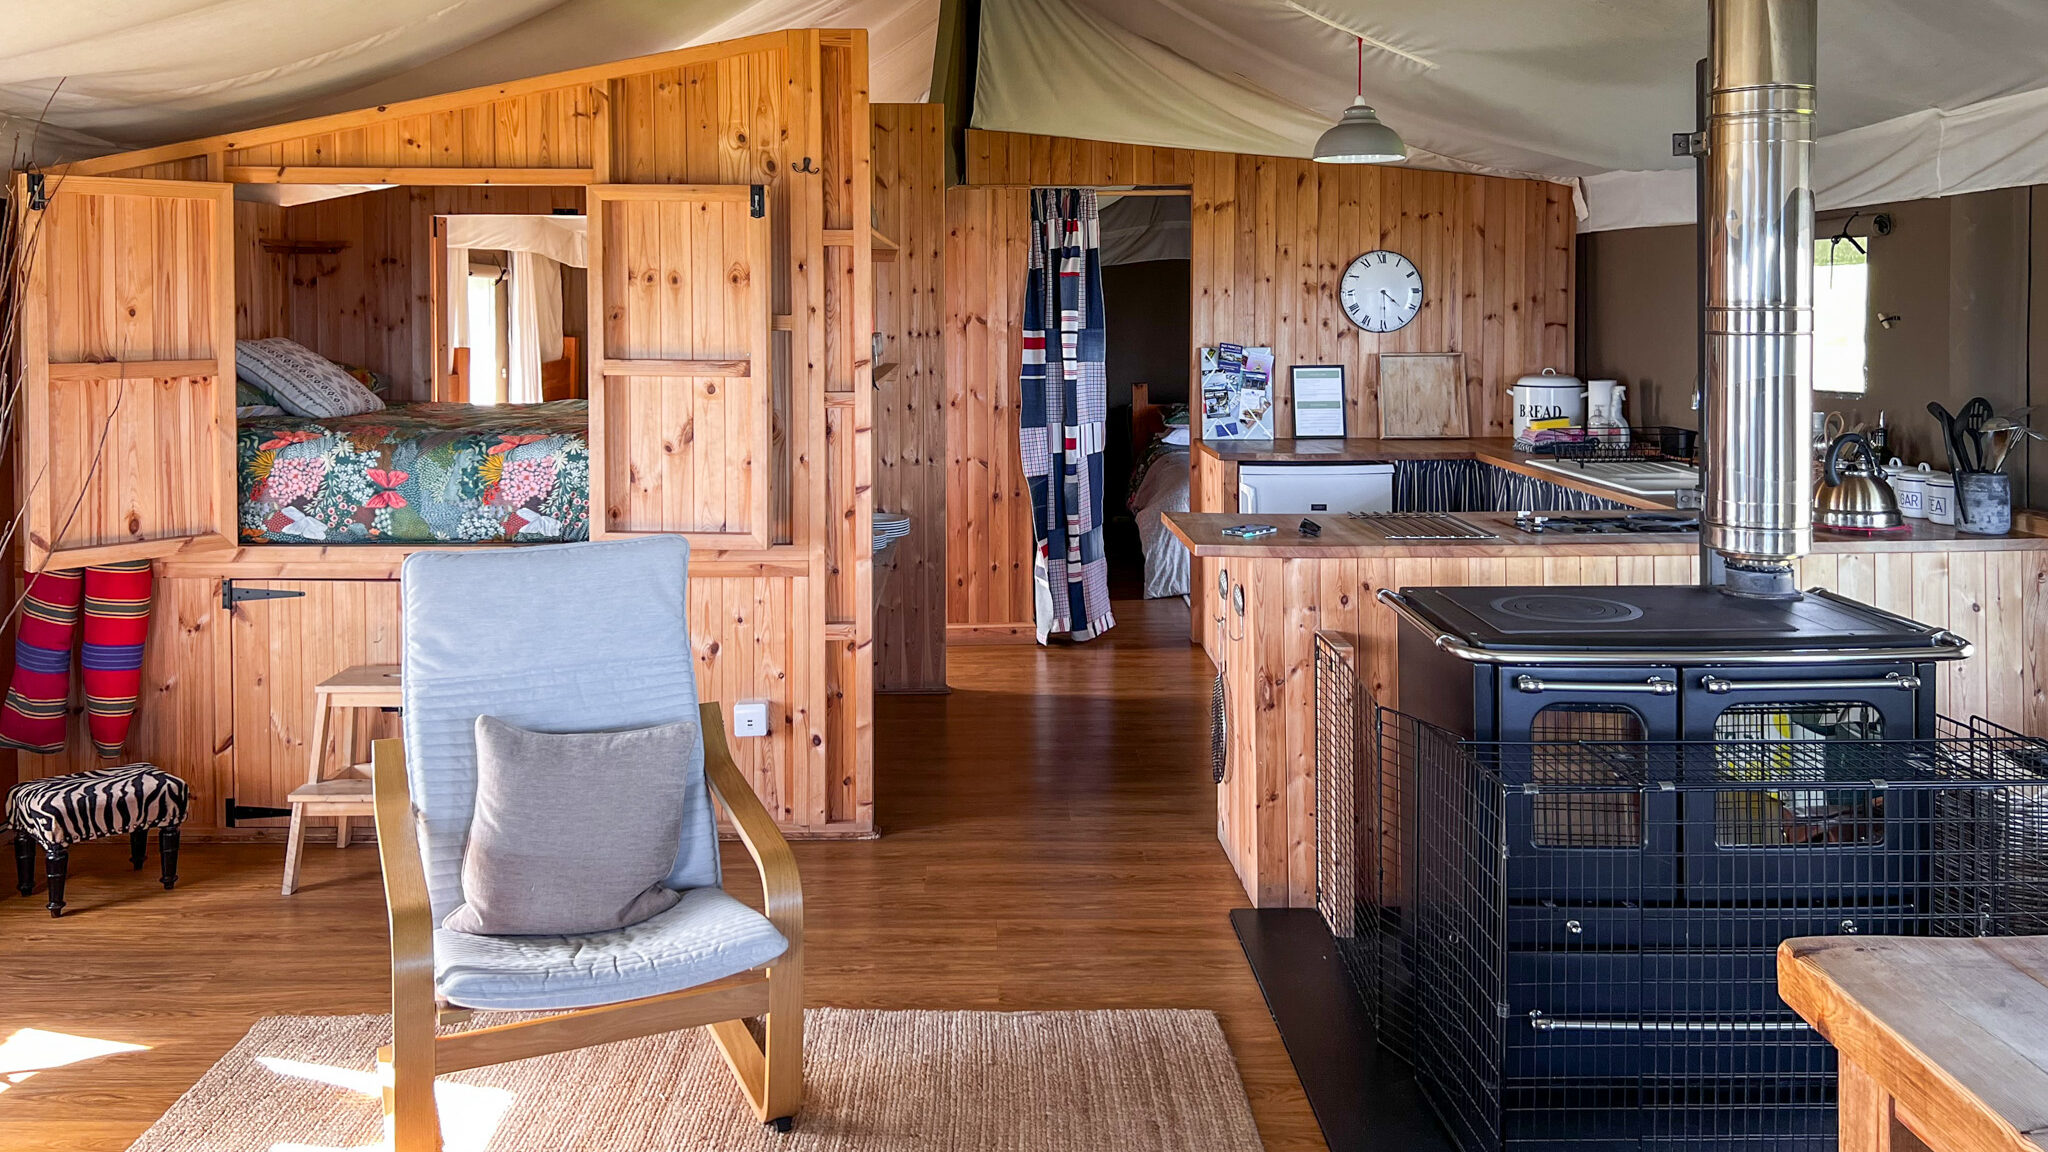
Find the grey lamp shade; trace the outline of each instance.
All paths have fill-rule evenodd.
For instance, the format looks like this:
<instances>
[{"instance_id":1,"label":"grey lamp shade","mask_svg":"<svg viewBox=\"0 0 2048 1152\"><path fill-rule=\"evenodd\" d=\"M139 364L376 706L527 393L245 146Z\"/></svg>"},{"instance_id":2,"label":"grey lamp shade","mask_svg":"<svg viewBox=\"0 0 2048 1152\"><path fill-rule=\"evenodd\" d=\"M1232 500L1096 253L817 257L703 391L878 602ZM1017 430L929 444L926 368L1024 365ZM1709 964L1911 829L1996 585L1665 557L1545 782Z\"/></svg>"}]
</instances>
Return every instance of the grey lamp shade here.
<instances>
[{"instance_id":1,"label":"grey lamp shade","mask_svg":"<svg viewBox=\"0 0 2048 1152\"><path fill-rule=\"evenodd\" d=\"M1400 136L1379 120L1375 112L1360 96L1344 112L1339 122L1323 134L1316 143L1312 156L1315 161L1326 163L1390 163L1406 159L1406 147Z\"/></svg>"}]
</instances>

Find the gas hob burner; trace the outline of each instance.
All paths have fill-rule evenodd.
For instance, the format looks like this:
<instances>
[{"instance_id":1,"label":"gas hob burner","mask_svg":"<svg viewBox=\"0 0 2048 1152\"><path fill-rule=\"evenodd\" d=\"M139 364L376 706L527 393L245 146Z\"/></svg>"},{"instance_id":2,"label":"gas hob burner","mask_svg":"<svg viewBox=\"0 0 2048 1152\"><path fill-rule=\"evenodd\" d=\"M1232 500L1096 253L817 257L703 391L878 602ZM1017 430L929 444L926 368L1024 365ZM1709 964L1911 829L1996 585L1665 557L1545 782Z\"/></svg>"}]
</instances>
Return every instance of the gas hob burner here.
<instances>
[{"instance_id":1,"label":"gas hob burner","mask_svg":"<svg viewBox=\"0 0 2048 1152\"><path fill-rule=\"evenodd\" d=\"M1609 598L1579 594L1539 592L1500 597L1491 601L1489 607L1501 616L1550 624L1583 625L1624 623L1642 618L1643 610L1635 605Z\"/></svg>"},{"instance_id":2,"label":"gas hob burner","mask_svg":"<svg viewBox=\"0 0 2048 1152\"><path fill-rule=\"evenodd\" d=\"M1523 511L1516 514L1515 524L1518 530L1528 534L1605 535L1630 534L1666 534L1696 532L1699 526L1698 518L1681 513L1644 512L1621 515L1561 515Z\"/></svg>"}]
</instances>

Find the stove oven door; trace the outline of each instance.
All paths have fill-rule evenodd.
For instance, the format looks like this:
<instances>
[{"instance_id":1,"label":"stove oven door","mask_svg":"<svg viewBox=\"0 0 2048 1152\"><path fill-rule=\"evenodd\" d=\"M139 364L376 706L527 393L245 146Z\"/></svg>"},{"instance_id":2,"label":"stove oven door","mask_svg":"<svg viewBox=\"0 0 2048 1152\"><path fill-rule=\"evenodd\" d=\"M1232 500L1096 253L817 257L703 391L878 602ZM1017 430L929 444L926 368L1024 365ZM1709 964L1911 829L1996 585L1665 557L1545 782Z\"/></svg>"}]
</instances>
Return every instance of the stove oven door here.
<instances>
[{"instance_id":1,"label":"stove oven door","mask_svg":"<svg viewBox=\"0 0 2048 1152\"><path fill-rule=\"evenodd\" d=\"M1510 900L1549 900L1566 904L1663 903L1676 897L1677 809L1675 794L1657 788L1651 778L1652 742L1674 739L1679 725L1679 678L1675 667L1591 668L1502 667L1497 683L1501 769L1505 795Z\"/></svg>"},{"instance_id":2,"label":"stove oven door","mask_svg":"<svg viewBox=\"0 0 2048 1152\"><path fill-rule=\"evenodd\" d=\"M1878 787L1871 782L1908 766L1889 762L1908 753L1870 742L1910 740L1924 734L1932 687L1919 687L1924 669L1905 662L1790 669L1752 666L1686 669L1681 719L1687 744L1679 790L1683 822L1684 888L1689 901L1757 906L1912 901L1926 890L1931 792L1924 789Z\"/></svg>"}]
</instances>

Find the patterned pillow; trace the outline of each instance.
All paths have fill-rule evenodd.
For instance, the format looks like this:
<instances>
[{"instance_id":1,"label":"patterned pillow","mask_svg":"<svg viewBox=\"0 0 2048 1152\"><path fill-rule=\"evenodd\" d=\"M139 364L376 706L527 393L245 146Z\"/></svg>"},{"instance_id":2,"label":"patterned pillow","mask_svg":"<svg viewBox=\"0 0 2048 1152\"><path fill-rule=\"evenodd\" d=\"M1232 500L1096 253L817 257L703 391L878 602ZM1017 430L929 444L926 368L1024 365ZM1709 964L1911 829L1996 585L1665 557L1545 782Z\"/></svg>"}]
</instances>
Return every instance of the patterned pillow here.
<instances>
[{"instance_id":1,"label":"patterned pillow","mask_svg":"<svg viewBox=\"0 0 2048 1152\"><path fill-rule=\"evenodd\" d=\"M367 413L385 408L384 402L342 369L296 342L281 338L237 342L237 377L245 373L290 414L304 417L329 418Z\"/></svg>"},{"instance_id":2,"label":"patterned pillow","mask_svg":"<svg viewBox=\"0 0 2048 1152\"><path fill-rule=\"evenodd\" d=\"M252 380L243 375L243 370L238 362L237 374L236 417L242 419L259 416L284 415L284 410L268 392Z\"/></svg>"}]
</instances>

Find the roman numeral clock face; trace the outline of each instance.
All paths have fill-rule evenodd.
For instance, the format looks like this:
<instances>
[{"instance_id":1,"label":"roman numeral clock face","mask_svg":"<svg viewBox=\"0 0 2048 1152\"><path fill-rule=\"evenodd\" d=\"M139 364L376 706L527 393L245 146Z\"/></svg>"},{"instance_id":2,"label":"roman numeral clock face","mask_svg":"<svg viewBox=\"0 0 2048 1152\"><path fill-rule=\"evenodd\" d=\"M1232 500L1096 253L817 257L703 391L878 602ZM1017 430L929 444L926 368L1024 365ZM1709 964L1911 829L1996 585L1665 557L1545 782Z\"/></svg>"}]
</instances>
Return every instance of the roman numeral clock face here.
<instances>
[{"instance_id":1,"label":"roman numeral clock face","mask_svg":"<svg viewBox=\"0 0 2048 1152\"><path fill-rule=\"evenodd\" d=\"M1414 264L1402 254L1384 250L1364 253L1351 263L1341 280L1339 290L1340 301L1347 315L1363 330L1378 333L1392 332L1405 326L1417 316L1424 300L1423 280Z\"/></svg>"}]
</instances>

